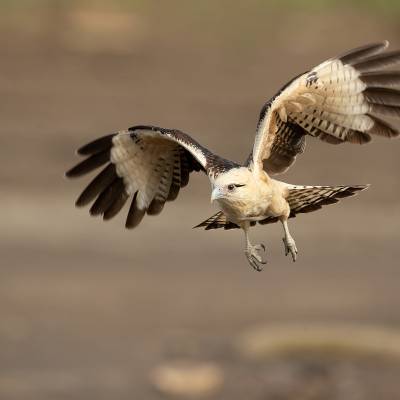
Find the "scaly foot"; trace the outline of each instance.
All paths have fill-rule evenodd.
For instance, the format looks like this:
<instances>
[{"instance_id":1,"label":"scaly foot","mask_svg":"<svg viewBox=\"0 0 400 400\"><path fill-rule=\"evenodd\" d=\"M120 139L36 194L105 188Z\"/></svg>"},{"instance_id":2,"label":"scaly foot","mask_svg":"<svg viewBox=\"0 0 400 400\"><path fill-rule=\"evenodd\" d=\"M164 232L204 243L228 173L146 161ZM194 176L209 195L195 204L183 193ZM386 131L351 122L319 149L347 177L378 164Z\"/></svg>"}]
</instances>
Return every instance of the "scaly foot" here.
<instances>
[{"instance_id":1,"label":"scaly foot","mask_svg":"<svg viewBox=\"0 0 400 400\"><path fill-rule=\"evenodd\" d=\"M286 237L282 239L285 247L285 253L286 257L290 252L294 263L296 261L298 252L295 241L294 240L292 237Z\"/></svg>"},{"instance_id":2,"label":"scaly foot","mask_svg":"<svg viewBox=\"0 0 400 400\"><path fill-rule=\"evenodd\" d=\"M250 265L257 271L262 271L263 267L261 266L264 265L268 262L267 261L263 259L259 252L262 250L264 253L266 249L264 244L254 245L254 246L249 244L246 249L245 252L246 257Z\"/></svg>"}]
</instances>

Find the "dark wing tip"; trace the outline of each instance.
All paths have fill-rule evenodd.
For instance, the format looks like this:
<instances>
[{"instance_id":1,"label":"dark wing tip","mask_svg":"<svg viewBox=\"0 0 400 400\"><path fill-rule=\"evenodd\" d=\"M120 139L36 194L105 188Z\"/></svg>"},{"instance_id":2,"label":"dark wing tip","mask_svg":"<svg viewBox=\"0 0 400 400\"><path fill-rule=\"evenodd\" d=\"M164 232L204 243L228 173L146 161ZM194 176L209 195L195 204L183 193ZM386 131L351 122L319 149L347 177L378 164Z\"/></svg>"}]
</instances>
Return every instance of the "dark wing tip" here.
<instances>
[{"instance_id":1,"label":"dark wing tip","mask_svg":"<svg viewBox=\"0 0 400 400\"><path fill-rule=\"evenodd\" d=\"M393 50L395 51L390 51L380 54L376 54L369 57L358 60L351 65L360 73L365 73L372 72L384 69L400 63L400 50Z\"/></svg>"},{"instance_id":2,"label":"dark wing tip","mask_svg":"<svg viewBox=\"0 0 400 400\"><path fill-rule=\"evenodd\" d=\"M107 221L111 219L118 214L121 209L122 209L129 197L129 195L125 190L123 184L119 191L115 196L114 199L103 215L103 220Z\"/></svg>"},{"instance_id":3,"label":"dark wing tip","mask_svg":"<svg viewBox=\"0 0 400 400\"><path fill-rule=\"evenodd\" d=\"M374 125L369 129L368 133L389 138L393 138L398 137L400 133L397 128L394 127L387 122L381 119L374 115L368 115L373 119L374 123Z\"/></svg>"},{"instance_id":4,"label":"dark wing tip","mask_svg":"<svg viewBox=\"0 0 400 400\"><path fill-rule=\"evenodd\" d=\"M207 226L207 223L205 223L209 220L205 220L207 221L204 221L197 225L192 227L192 229L199 228Z\"/></svg>"},{"instance_id":5,"label":"dark wing tip","mask_svg":"<svg viewBox=\"0 0 400 400\"><path fill-rule=\"evenodd\" d=\"M377 71L367 72L359 74L359 78L365 85L366 83L367 88L399 88L400 84L400 71L395 71L379 70Z\"/></svg>"},{"instance_id":6,"label":"dark wing tip","mask_svg":"<svg viewBox=\"0 0 400 400\"><path fill-rule=\"evenodd\" d=\"M366 100L370 106L371 113L385 115L395 117L400 117L400 91L392 88L383 88L371 87L366 89L363 93ZM400 60L400 52L399 54L399 62Z\"/></svg>"},{"instance_id":7,"label":"dark wing tip","mask_svg":"<svg viewBox=\"0 0 400 400\"><path fill-rule=\"evenodd\" d=\"M353 190L358 191L362 191L367 189L372 185L370 184L365 184L363 185L358 185L352 186Z\"/></svg>"},{"instance_id":8,"label":"dark wing tip","mask_svg":"<svg viewBox=\"0 0 400 400\"><path fill-rule=\"evenodd\" d=\"M180 186L181 185L172 183L171 186L170 191L167 198L167 201L173 201L177 198L180 191Z\"/></svg>"},{"instance_id":9,"label":"dark wing tip","mask_svg":"<svg viewBox=\"0 0 400 400\"><path fill-rule=\"evenodd\" d=\"M361 185L345 186L340 188L340 191L337 191L334 195L335 198L339 199L347 197L351 197L355 195L356 195L356 193L367 189L370 187L370 183L365 185Z\"/></svg>"},{"instance_id":10,"label":"dark wing tip","mask_svg":"<svg viewBox=\"0 0 400 400\"><path fill-rule=\"evenodd\" d=\"M136 192L132 200L130 208L127 217L126 221L125 226L128 229L132 229L139 225L144 216L146 212L146 210L139 209L137 206L137 202L136 201L138 192Z\"/></svg>"},{"instance_id":11,"label":"dark wing tip","mask_svg":"<svg viewBox=\"0 0 400 400\"><path fill-rule=\"evenodd\" d=\"M380 53L386 49L389 45L389 41L385 40L383 41L369 44L352 49L341 54L336 58L340 60L345 64L352 64L360 61L365 59L369 57Z\"/></svg>"},{"instance_id":12,"label":"dark wing tip","mask_svg":"<svg viewBox=\"0 0 400 400\"><path fill-rule=\"evenodd\" d=\"M106 135L88 143L78 149L77 152L80 155L90 155L98 153L106 150L111 148L112 146L112 141L113 137L117 134L114 133L112 134Z\"/></svg>"},{"instance_id":13,"label":"dark wing tip","mask_svg":"<svg viewBox=\"0 0 400 400\"><path fill-rule=\"evenodd\" d=\"M355 144L365 144L370 142L371 140L371 136L367 133L359 131L353 130L351 130L347 136L346 139L347 142Z\"/></svg>"},{"instance_id":14,"label":"dark wing tip","mask_svg":"<svg viewBox=\"0 0 400 400\"><path fill-rule=\"evenodd\" d=\"M75 165L74 167L64 173L64 177L67 178L73 178L77 176L74 173Z\"/></svg>"},{"instance_id":15,"label":"dark wing tip","mask_svg":"<svg viewBox=\"0 0 400 400\"><path fill-rule=\"evenodd\" d=\"M82 207L88 204L107 187L117 178L116 169L114 164L110 163L87 185L87 186L82 192L74 204L78 207Z\"/></svg>"},{"instance_id":16,"label":"dark wing tip","mask_svg":"<svg viewBox=\"0 0 400 400\"><path fill-rule=\"evenodd\" d=\"M154 198L151 202L147 210L147 214L150 215L156 215L160 214L165 204L165 199L164 201Z\"/></svg>"},{"instance_id":17,"label":"dark wing tip","mask_svg":"<svg viewBox=\"0 0 400 400\"><path fill-rule=\"evenodd\" d=\"M79 177L88 173L96 169L102 165L108 162L110 157L110 148L103 151L92 155L87 158L76 165L66 172L65 175L68 178L74 178Z\"/></svg>"},{"instance_id":18,"label":"dark wing tip","mask_svg":"<svg viewBox=\"0 0 400 400\"><path fill-rule=\"evenodd\" d=\"M92 216L100 215L105 213L110 206L111 206L119 192L119 191L124 189L123 183L121 178L116 177L109 186L108 186L102 191L93 204L89 211Z\"/></svg>"}]
</instances>

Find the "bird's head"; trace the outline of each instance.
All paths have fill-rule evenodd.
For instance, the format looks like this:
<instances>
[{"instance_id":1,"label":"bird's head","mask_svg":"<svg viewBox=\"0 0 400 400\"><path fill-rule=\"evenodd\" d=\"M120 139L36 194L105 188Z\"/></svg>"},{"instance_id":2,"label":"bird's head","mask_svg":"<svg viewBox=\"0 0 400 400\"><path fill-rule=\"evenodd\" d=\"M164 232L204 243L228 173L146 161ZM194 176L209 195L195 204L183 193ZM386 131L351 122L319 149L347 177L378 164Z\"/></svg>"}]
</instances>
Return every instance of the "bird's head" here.
<instances>
[{"instance_id":1,"label":"bird's head","mask_svg":"<svg viewBox=\"0 0 400 400\"><path fill-rule=\"evenodd\" d=\"M249 194L253 187L254 183L254 179L252 173L245 167L238 168L235 168L219 175L218 176L213 183L212 187L211 202L217 201L220 202L229 202L244 201L248 198Z\"/></svg>"}]
</instances>

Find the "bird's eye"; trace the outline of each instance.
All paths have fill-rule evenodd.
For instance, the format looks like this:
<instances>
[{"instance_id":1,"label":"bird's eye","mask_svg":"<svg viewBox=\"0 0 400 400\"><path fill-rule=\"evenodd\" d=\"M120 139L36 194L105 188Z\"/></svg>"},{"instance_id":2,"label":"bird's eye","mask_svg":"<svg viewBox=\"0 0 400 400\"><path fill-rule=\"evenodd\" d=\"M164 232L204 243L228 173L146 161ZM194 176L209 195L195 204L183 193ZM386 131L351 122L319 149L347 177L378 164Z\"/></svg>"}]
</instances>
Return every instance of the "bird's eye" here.
<instances>
[{"instance_id":1,"label":"bird's eye","mask_svg":"<svg viewBox=\"0 0 400 400\"><path fill-rule=\"evenodd\" d=\"M236 188L242 187L246 185L242 184L229 184L227 187L229 191L233 191Z\"/></svg>"}]
</instances>

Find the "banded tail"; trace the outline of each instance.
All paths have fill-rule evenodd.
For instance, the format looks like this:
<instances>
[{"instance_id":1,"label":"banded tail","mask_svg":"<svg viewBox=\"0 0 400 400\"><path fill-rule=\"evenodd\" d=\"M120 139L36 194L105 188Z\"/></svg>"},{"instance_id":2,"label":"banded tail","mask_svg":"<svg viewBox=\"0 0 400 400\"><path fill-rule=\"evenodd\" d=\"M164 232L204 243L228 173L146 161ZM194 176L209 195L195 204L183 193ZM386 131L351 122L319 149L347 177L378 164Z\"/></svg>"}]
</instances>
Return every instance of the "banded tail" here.
<instances>
[{"instance_id":1,"label":"banded tail","mask_svg":"<svg viewBox=\"0 0 400 400\"><path fill-rule=\"evenodd\" d=\"M342 185L334 186L303 186L289 185L289 194L287 198L291 211L290 218L294 218L298 213L306 213L319 210L322 206L337 203L342 198L354 196L358 192L367 189L370 185L362 185L346 186ZM239 226L227 220L226 216L220 211L193 228L205 227L205 230L223 228L226 230L239 228ZM269 217L263 220L257 222L263 225L279 221L278 217ZM257 224L252 220L251 225Z\"/></svg>"}]
</instances>

